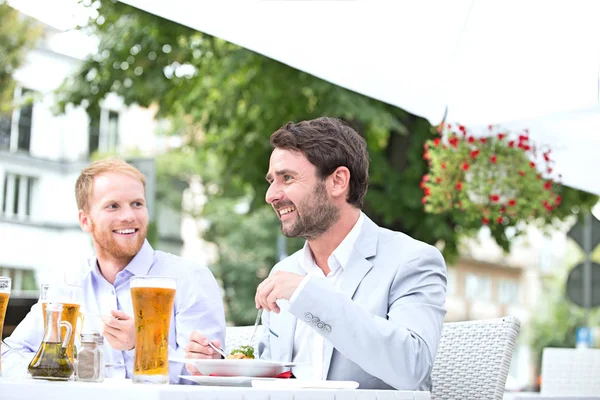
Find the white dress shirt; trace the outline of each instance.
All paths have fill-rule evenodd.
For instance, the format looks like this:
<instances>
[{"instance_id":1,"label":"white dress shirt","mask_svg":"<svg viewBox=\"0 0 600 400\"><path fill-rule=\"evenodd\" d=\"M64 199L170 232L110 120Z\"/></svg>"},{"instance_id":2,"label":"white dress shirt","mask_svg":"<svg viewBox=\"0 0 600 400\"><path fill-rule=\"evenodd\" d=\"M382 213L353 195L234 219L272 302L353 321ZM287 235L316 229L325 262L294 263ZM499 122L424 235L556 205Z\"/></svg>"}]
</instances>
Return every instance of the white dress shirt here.
<instances>
[{"instance_id":1,"label":"white dress shirt","mask_svg":"<svg viewBox=\"0 0 600 400\"><path fill-rule=\"evenodd\" d=\"M324 338L317 333L310 325L299 319L296 323L292 360L299 365L291 370L296 378L301 379L326 380L323 369L324 359ZM307 274L289 300L291 305L305 286L309 279L326 279L338 287L344 269L347 265L364 220L364 215L362 211L354 226L328 259L329 275L325 275L315 262L308 242L304 243L303 256L301 260L301 267Z\"/></svg>"}]
</instances>

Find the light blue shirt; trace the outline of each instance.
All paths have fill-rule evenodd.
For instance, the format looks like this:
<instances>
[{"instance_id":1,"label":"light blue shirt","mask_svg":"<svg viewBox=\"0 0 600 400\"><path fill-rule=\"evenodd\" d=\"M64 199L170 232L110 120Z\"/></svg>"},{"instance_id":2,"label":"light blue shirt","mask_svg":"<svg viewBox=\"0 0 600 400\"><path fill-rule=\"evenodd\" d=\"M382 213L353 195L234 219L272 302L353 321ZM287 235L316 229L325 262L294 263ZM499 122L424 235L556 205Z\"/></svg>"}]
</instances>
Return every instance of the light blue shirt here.
<instances>
[{"instance_id":1,"label":"light blue shirt","mask_svg":"<svg viewBox=\"0 0 600 400\"><path fill-rule=\"evenodd\" d=\"M221 340L225 344L225 317L221 291L214 277L208 268L198 266L191 262L171 254L154 250L146 240L140 251L122 272L117 273L113 286L101 274L95 258L88 260L86 271L81 278L84 296L81 309L86 314L83 332L102 329L100 318L94 315L111 315L111 310L121 310L133 317L130 281L132 276L160 276L176 278L176 292L169 334L169 358L184 358L185 354L184 348L193 330L201 330L208 338ZM29 353L27 356L30 360L39 347L43 337L43 325L41 304L37 303L9 337L5 341L10 347ZM106 377L132 377L134 351L114 351L105 340L104 349L105 363L112 366L106 368ZM8 372L12 368L23 368L23 358L14 352L10 352L4 345L2 360L2 368L6 376L15 374ZM179 383L179 375L187 374L184 364L169 362L170 383Z\"/></svg>"}]
</instances>

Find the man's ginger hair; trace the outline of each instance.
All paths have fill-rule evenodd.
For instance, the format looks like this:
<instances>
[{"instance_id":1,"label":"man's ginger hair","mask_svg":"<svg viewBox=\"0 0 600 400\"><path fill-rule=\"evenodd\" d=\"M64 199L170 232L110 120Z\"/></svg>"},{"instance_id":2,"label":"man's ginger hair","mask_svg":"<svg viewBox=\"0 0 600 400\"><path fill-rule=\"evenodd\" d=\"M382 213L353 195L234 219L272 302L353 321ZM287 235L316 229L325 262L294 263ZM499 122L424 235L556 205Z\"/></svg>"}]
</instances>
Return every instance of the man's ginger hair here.
<instances>
[{"instance_id":1,"label":"man's ginger hair","mask_svg":"<svg viewBox=\"0 0 600 400\"><path fill-rule=\"evenodd\" d=\"M90 198L93 187L94 178L105 173L121 173L126 174L138 179L143 185L145 190L146 184L146 178L137 168L118 158L112 158L112 157L93 162L92 164L82 170L76 182L75 189L76 202L79 210L87 210L89 197Z\"/></svg>"}]
</instances>

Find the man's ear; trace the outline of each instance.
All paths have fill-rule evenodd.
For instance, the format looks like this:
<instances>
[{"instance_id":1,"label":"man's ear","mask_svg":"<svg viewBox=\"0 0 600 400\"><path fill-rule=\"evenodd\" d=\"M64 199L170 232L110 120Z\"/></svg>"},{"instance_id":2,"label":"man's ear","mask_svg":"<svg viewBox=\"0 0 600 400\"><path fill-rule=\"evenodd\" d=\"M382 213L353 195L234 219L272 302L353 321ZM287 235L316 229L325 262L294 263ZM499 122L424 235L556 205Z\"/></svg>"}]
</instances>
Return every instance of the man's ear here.
<instances>
[{"instance_id":1,"label":"man's ear","mask_svg":"<svg viewBox=\"0 0 600 400\"><path fill-rule=\"evenodd\" d=\"M339 167L330 175L331 185L330 193L332 197L338 197L342 196L347 197L347 193L349 192L350 172L348 168L343 166Z\"/></svg>"},{"instance_id":2,"label":"man's ear","mask_svg":"<svg viewBox=\"0 0 600 400\"><path fill-rule=\"evenodd\" d=\"M87 213L83 210L79 210L78 215L79 222L80 226L83 231L88 233L92 232L93 224L91 219Z\"/></svg>"}]
</instances>

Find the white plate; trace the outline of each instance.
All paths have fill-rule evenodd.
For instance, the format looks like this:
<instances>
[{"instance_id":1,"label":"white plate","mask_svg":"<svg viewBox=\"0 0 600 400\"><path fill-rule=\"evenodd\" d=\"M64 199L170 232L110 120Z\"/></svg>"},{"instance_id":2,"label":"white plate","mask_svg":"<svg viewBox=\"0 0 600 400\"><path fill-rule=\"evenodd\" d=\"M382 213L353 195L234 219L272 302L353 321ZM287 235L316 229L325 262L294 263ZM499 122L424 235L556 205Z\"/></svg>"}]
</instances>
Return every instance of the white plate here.
<instances>
[{"instance_id":1,"label":"white plate","mask_svg":"<svg viewBox=\"0 0 600 400\"><path fill-rule=\"evenodd\" d=\"M252 387L263 389L355 389L359 387L359 383L354 381L336 381L314 380L290 379L275 379L261 380L253 379L251 382Z\"/></svg>"},{"instance_id":2,"label":"white plate","mask_svg":"<svg viewBox=\"0 0 600 400\"><path fill-rule=\"evenodd\" d=\"M180 378L188 380L202 385L219 386L228 386L247 387L251 387L251 382L254 380L275 380L270 378L262 378L239 376L240 377L218 376L194 375L195 376L184 375L180 375Z\"/></svg>"},{"instance_id":3,"label":"white plate","mask_svg":"<svg viewBox=\"0 0 600 400\"><path fill-rule=\"evenodd\" d=\"M169 359L171 361L194 365L202 375L216 375L222 377L257 377L272 378L288 370L296 364L255 359Z\"/></svg>"}]
</instances>

